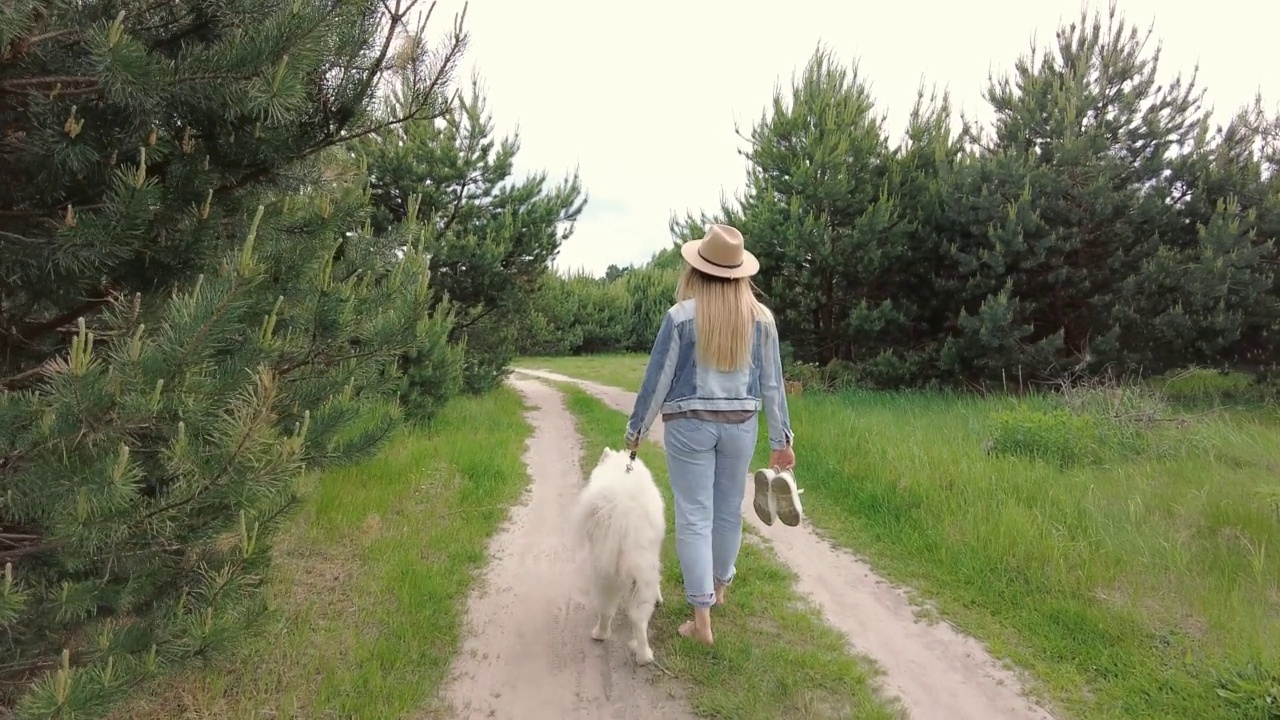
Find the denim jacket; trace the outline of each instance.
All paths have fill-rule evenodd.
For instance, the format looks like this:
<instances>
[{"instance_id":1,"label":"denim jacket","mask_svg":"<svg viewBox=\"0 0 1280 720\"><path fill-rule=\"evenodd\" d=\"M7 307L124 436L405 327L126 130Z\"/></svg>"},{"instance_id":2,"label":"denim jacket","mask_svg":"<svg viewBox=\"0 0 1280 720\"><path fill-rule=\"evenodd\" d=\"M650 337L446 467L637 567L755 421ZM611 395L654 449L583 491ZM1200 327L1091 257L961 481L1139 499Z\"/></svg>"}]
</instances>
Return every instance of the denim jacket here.
<instances>
[{"instance_id":1,"label":"denim jacket","mask_svg":"<svg viewBox=\"0 0 1280 720\"><path fill-rule=\"evenodd\" d=\"M694 299L689 299L675 305L665 315L653 347L627 428L625 440L629 446L645 435L658 415L697 410L724 411L765 409L770 448L776 451L789 446L793 439L783 381L778 338L775 324L756 320L750 366L739 371L724 372L697 366L695 347Z\"/></svg>"}]
</instances>

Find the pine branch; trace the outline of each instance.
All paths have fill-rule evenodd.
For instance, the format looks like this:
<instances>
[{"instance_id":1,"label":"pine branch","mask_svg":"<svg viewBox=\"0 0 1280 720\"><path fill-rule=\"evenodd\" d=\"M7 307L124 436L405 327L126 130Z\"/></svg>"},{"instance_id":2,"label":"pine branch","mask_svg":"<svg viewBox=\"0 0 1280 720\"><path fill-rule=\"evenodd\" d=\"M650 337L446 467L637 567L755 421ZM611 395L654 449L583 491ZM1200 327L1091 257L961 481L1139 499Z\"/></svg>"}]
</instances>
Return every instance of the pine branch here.
<instances>
[{"instance_id":1,"label":"pine branch","mask_svg":"<svg viewBox=\"0 0 1280 720\"><path fill-rule=\"evenodd\" d=\"M20 78L0 83L0 90L7 91L11 94L43 94L53 92L60 96L75 95L100 94L103 88L100 82L95 78L87 76L46 76L33 78ZM214 73L204 73L173 78L167 81L177 85L200 82L219 84L251 80L249 76ZM79 84L79 87L62 87L63 83ZM55 86L52 90L47 86Z\"/></svg>"},{"instance_id":2,"label":"pine branch","mask_svg":"<svg viewBox=\"0 0 1280 720\"><path fill-rule=\"evenodd\" d=\"M16 90L32 86L91 83L96 86L98 82L97 78L90 76L76 76L64 75L62 76L46 76L18 78L0 82L0 88Z\"/></svg>"},{"instance_id":3,"label":"pine branch","mask_svg":"<svg viewBox=\"0 0 1280 720\"><path fill-rule=\"evenodd\" d=\"M15 681L1 681L9 684L18 685L27 682L22 676L30 674L31 672L56 667L59 661L52 657L43 657L0 664L0 677L17 674L20 678ZM6 717L0 713L0 718ZM1 706L0 711L5 710Z\"/></svg>"},{"instance_id":4,"label":"pine branch","mask_svg":"<svg viewBox=\"0 0 1280 720\"><path fill-rule=\"evenodd\" d=\"M60 30L52 31L32 36L25 41L25 45L27 49L36 44L65 36L79 40L83 35L79 29L70 28Z\"/></svg>"},{"instance_id":5,"label":"pine branch","mask_svg":"<svg viewBox=\"0 0 1280 720\"><path fill-rule=\"evenodd\" d=\"M47 208L34 210L0 209L0 217L14 217L27 218L43 216L48 214L56 209L59 215L65 213L68 203L64 201L59 203L52 209ZM78 213L105 208L107 206L101 203L95 204L84 204L84 205L72 203Z\"/></svg>"},{"instance_id":6,"label":"pine branch","mask_svg":"<svg viewBox=\"0 0 1280 720\"><path fill-rule=\"evenodd\" d=\"M78 29L64 29L39 34L26 38L14 38L10 44L8 52L0 56L7 60L26 56L35 45L64 36L73 36L78 42L83 36Z\"/></svg>"},{"instance_id":7,"label":"pine branch","mask_svg":"<svg viewBox=\"0 0 1280 720\"><path fill-rule=\"evenodd\" d=\"M278 373L282 379L289 380L288 375L304 367L314 367L325 369L347 362L364 358L403 352L413 349L411 345L406 345L398 348L379 347L372 350L320 358L313 356L310 352L302 354L299 358L282 366ZM314 380L321 376L303 378Z\"/></svg>"},{"instance_id":8,"label":"pine branch","mask_svg":"<svg viewBox=\"0 0 1280 720\"><path fill-rule=\"evenodd\" d=\"M468 173L463 179L458 190L451 212L439 230L440 235L448 233L460 215L466 193L470 185L473 180L479 180L472 173Z\"/></svg>"},{"instance_id":9,"label":"pine branch","mask_svg":"<svg viewBox=\"0 0 1280 720\"><path fill-rule=\"evenodd\" d=\"M499 305L491 305L482 312L466 321L466 322L455 325L455 330L466 330L477 324L482 319L499 309Z\"/></svg>"},{"instance_id":10,"label":"pine branch","mask_svg":"<svg viewBox=\"0 0 1280 720\"><path fill-rule=\"evenodd\" d=\"M393 427L389 426L383 428L380 432L368 439L368 441L358 446L354 446L347 448L347 452L357 457L366 453L382 444L392 435Z\"/></svg>"},{"instance_id":11,"label":"pine branch","mask_svg":"<svg viewBox=\"0 0 1280 720\"><path fill-rule=\"evenodd\" d=\"M21 340L30 342L41 337L49 332L57 330L73 322L112 301L112 295L106 296L89 300L60 314L41 322L24 324L13 329L11 334Z\"/></svg>"},{"instance_id":12,"label":"pine branch","mask_svg":"<svg viewBox=\"0 0 1280 720\"><path fill-rule=\"evenodd\" d=\"M404 113L389 119L349 133L344 133L345 128L340 126L327 133L322 138L298 152L297 159L306 159L331 148L417 120L429 121L437 119L447 113L456 100L456 93L433 113L423 114L424 110L430 105L429 100L423 104L411 107ZM449 44L435 72L423 91L421 96L430 99L442 91L466 48L465 37L461 32L461 20L459 20ZM241 187L254 185L272 178L280 169L276 164L259 166L214 188L214 195L219 196ZM401 14L401 19L393 22L378 58L361 86L370 89L385 69L384 65L389 49L388 43L394 40L395 29L404 22ZM418 0L410 0L409 8L417 4Z\"/></svg>"},{"instance_id":13,"label":"pine branch","mask_svg":"<svg viewBox=\"0 0 1280 720\"><path fill-rule=\"evenodd\" d=\"M211 488L217 485L230 471L234 463L245 449L253 433L247 429L241 436L234 449L211 479L197 488L184 498L161 506L143 515L137 522L141 524L159 515L179 509L193 503ZM270 422L272 416L273 404L275 394L273 388L274 380L269 374L259 372L258 386L263 392L259 406L246 426L250 428L257 428Z\"/></svg>"},{"instance_id":14,"label":"pine branch","mask_svg":"<svg viewBox=\"0 0 1280 720\"><path fill-rule=\"evenodd\" d=\"M16 233L0 230L0 237L3 237L33 245L43 245L45 241L35 238L24 236Z\"/></svg>"},{"instance_id":15,"label":"pine branch","mask_svg":"<svg viewBox=\"0 0 1280 720\"><path fill-rule=\"evenodd\" d=\"M402 8L400 0L397 0L394 10L385 0L381 0L382 7L387 12L390 19L389 26L376 59L361 84L360 91L354 96L362 98L367 96L377 78L381 75L385 66L386 59L394 42L397 31L403 23L405 17L410 10L417 5L418 0L407 0L407 5ZM428 20L434 11L436 3L433 1L426 14Z\"/></svg>"},{"instance_id":16,"label":"pine branch","mask_svg":"<svg viewBox=\"0 0 1280 720\"><path fill-rule=\"evenodd\" d=\"M328 141L323 145L318 145L306 152L305 156L309 156L333 146L342 144L401 125L407 122L418 119L429 120L437 119L443 115L444 111L435 114L425 115L419 114L424 106L391 119ZM434 91L437 81L433 80L431 87ZM452 104L453 98L446 105ZM438 73L436 78L440 79Z\"/></svg>"},{"instance_id":17,"label":"pine branch","mask_svg":"<svg viewBox=\"0 0 1280 720\"><path fill-rule=\"evenodd\" d=\"M18 558L49 552L63 547L66 543L61 540L46 542L38 542L16 548L16 549L0 552L0 565L9 562Z\"/></svg>"},{"instance_id":18,"label":"pine branch","mask_svg":"<svg viewBox=\"0 0 1280 720\"><path fill-rule=\"evenodd\" d=\"M421 114L450 78L466 47L465 36L461 33L462 17L456 21L454 32L434 74L420 94L424 99L422 106L412 106L399 116L392 119L349 134L341 134L325 147L348 142L401 125L412 120L435 120L447 113L456 100L456 94L440 107L438 112L426 115ZM373 84L381 73L394 36L394 31L410 8L417 4L418 0L409 0L408 5L400 15L392 14L393 22L377 62L366 77L362 89L366 92L372 89ZM424 24L434 11L436 3L434 1L423 19ZM317 152L325 148L321 147L312 151ZM461 12L464 18L466 9Z\"/></svg>"},{"instance_id":19,"label":"pine branch","mask_svg":"<svg viewBox=\"0 0 1280 720\"><path fill-rule=\"evenodd\" d=\"M179 46L181 42L187 38L205 31L213 26L207 17L204 21L192 23L182 30L172 35L158 39L149 45L149 49L154 51L163 50L172 47ZM160 24L143 29L150 31L157 30L164 25ZM165 24L172 25L173 21Z\"/></svg>"}]
</instances>

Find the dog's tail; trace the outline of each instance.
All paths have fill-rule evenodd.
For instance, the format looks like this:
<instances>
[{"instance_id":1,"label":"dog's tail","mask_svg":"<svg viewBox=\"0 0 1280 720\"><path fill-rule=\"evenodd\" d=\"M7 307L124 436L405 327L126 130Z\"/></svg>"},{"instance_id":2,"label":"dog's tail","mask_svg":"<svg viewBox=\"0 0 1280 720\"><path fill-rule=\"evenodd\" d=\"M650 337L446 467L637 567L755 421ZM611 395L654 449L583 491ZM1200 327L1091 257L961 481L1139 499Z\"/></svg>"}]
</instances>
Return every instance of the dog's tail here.
<instances>
[{"instance_id":1,"label":"dog's tail","mask_svg":"<svg viewBox=\"0 0 1280 720\"><path fill-rule=\"evenodd\" d=\"M637 576L639 568L629 567L631 553L626 553L626 546L634 541L629 536L631 524L617 517L617 508L606 502L602 503L596 498L584 497L577 505L574 520L575 530L581 544L587 548L592 566L597 576L614 577L623 582L629 582Z\"/></svg>"}]
</instances>

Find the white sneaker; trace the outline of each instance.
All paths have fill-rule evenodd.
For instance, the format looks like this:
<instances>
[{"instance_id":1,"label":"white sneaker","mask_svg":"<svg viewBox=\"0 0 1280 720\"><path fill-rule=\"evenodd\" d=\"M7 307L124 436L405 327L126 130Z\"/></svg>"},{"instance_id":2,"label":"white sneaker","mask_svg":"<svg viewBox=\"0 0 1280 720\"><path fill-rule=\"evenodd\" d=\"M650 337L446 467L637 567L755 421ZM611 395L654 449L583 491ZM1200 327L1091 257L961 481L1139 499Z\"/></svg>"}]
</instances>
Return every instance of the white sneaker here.
<instances>
[{"instance_id":1,"label":"white sneaker","mask_svg":"<svg viewBox=\"0 0 1280 720\"><path fill-rule=\"evenodd\" d=\"M773 524L776 511L776 501L771 488L772 482L775 478L775 472L768 468L763 468L756 471L754 475L754 488L753 507L757 515L767 527Z\"/></svg>"},{"instance_id":2,"label":"white sneaker","mask_svg":"<svg viewBox=\"0 0 1280 720\"><path fill-rule=\"evenodd\" d=\"M769 483L769 501L770 509L784 525L793 527L799 525L803 517L803 510L800 496L804 491L798 489L791 471L779 471L773 475ZM760 477L757 472L757 497L759 493Z\"/></svg>"}]
</instances>

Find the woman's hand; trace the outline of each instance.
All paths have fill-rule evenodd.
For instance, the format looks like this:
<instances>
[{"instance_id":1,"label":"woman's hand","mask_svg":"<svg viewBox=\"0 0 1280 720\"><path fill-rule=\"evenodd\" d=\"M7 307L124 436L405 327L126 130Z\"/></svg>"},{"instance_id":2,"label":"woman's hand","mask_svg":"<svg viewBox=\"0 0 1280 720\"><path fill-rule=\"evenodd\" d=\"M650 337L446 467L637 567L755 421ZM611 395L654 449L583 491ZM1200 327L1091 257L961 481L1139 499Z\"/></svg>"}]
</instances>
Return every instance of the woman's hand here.
<instances>
[{"instance_id":1,"label":"woman's hand","mask_svg":"<svg viewBox=\"0 0 1280 720\"><path fill-rule=\"evenodd\" d=\"M776 450L771 453L771 466L781 470L790 470L794 469L795 463L795 456L793 448L790 445L780 450Z\"/></svg>"}]
</instances>

